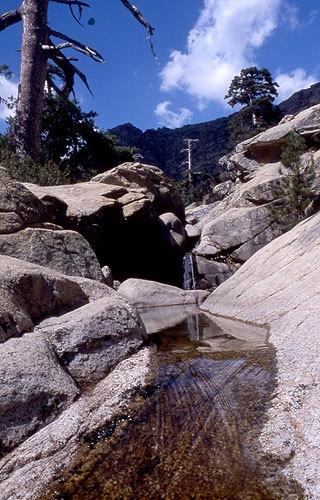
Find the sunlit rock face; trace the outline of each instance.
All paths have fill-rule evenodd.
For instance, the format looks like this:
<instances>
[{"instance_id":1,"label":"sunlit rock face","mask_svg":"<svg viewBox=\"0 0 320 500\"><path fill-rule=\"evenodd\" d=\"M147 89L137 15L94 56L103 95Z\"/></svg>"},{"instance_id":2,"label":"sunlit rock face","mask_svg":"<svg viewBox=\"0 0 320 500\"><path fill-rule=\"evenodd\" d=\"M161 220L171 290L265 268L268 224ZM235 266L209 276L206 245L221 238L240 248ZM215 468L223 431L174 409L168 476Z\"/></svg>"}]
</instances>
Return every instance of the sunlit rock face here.
<instances>
[{"instance_id":1,"label":"sunlit rock face","mask_svg":"<svg viewBox=\"0 0 320 500\"><path fill-rule=\"evenodd\" d=\"M302 222L289 232L277 238L254 255L228 280L212 293L201 307L204 311L256 324L266 324L270 328L269 340L276 350L277 386L267 420L261 435L261 443L267 452L280 457L285 463L286 475L293 477L302 484L311 499L316 499L320 496L319 441L320 388L318 383L320 374L319 311L320 289L320 272L318 264L320 256L320 250L318 238L320 227L320 213Z\"/></svg>"},{"instance_id":2,"label":"sunlit rock face","mask_svg":"<svg viewBox=\"0 0 320 500\"><path fill-rule=\"evenodd\" d=\"M192 251L194 257L194 273L197 277L197 287L213 290L232 274L256 252L281 234L280 229L270 209L272 205L281 203L281 189L286 171L280 160L283 146L285 145L290 132L294 131L306 140L307 149L301 158L302 164L307 164L312 158L316 173L312 189L315 197L319 191L320 161L319 139L320 135L320 104L300 112L299 115L286 117L277 125L237 145L235 152L222 160L233 173L235 181L232 189L228 188L229 193L221 199L216 199L209 207L187 208L186 213L187 222L200 230L201 234ZM220 273L209 273L209 265L205 268L201 259L208 259L212 268L212 261L224 265Z\"/></svg>"}]
</instances>

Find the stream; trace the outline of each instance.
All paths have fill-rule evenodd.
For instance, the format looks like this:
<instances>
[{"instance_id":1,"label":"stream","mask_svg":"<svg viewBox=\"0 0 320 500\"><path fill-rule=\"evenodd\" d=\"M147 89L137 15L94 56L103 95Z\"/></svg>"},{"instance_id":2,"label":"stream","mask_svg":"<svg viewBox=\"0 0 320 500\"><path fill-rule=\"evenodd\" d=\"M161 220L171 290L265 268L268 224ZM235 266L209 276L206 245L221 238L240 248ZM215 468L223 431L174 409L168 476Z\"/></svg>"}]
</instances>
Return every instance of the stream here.
<instances>
[{"instance_id":1,"label":"stream","mask_svg":"<svg viewBox=\"0 0 320 500\"><path fill-rule=\"evenodd\" d=\"M181 308L171 308L140 311L150 335L150 341L158 346L159 367L157 384L137 396L130 411L121 416L88 442L88 460L54 495L55 500L193 500L267 500L296 498L294 486L278 474L279 465L263 455L257 442L276 381L275 355L272 346L268 345L266 329L216 318L216 322L206 315L195 312L186 314ZM167 326L162 330L164 316Z\"/></svg>"}]
</instances>

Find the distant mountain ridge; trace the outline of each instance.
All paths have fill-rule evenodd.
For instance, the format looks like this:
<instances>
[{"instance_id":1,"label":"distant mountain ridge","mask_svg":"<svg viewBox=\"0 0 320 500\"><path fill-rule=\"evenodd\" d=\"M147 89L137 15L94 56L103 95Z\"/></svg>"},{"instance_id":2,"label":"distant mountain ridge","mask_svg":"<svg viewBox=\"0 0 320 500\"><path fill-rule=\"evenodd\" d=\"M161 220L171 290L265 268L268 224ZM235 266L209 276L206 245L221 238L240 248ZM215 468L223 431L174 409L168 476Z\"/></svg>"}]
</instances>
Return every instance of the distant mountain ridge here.
<instances>
[{"instance_id":1,"label":"distant mountain ridge","mask_svg":"<svg viewBox=\"0 0 320 500\"><path fill-rule=\"evenodd\" d=\"M231 116L197 124L189 125L174 129L170 129L166 127L155 129L149 129L144 132L130 123L122 124L107 131L117 137L120 145L138 148L142 162L154 165L162 169L169 178L180 180L182 172L186 167L187 152L183 151L187 145L185 139L190 138L199 140L193 144L192 151L193 166L195 171L203 171L215 175L220 172L219 159L233 149L228 128L229 121ZM295 114L316 104L320 104L320 82L306 89L296 92L288 99L279 104L278 107L282 115Z\"/></svg>"}]
</instances>

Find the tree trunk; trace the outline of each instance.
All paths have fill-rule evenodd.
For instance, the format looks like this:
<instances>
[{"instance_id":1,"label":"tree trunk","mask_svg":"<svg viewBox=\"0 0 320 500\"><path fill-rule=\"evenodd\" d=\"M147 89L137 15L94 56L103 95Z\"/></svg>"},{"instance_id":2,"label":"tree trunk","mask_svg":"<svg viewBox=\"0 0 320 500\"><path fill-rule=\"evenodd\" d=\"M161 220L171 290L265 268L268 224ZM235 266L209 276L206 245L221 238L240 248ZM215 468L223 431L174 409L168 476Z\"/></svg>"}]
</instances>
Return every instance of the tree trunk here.
<instances>
[{"instance_id":1,"label":"tree trunk","mask_svg":"<svg viewBox=\"0 0 320 500\"><path fill-rule=\"evenodd\" d=\"M41 46L48 44L48 36L47 17L49 0L23 0L20 10L22 16L23 28L21 55L20 83L19 88L14 132L16 153L21 157L28 156L37 161L39 151L41 127L41 116L43 105L43 96L46 77L47 56Z\"/></svg>"}]
</instances>

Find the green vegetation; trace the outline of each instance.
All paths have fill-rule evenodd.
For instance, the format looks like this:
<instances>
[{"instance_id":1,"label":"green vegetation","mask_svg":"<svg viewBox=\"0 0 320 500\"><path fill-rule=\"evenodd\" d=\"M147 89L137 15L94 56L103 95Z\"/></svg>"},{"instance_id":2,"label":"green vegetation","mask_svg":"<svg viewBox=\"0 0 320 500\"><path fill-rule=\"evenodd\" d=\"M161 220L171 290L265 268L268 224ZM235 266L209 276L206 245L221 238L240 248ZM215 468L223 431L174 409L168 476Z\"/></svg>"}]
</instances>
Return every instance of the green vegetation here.
<instances>
[{"instance_id":1,"label":"green vegetation","mask_svg":"<svg viewBox=\"0 0 320 500\"><path fill-rule=\"evenodd\" d=\"M0 147L0 165L6 168L7 170L13 178L21 182L27 182L45 186L64 184L70 183L70 178L68 174L68 171L62 172L59 166L51 161L48 161L44 163L37 163L31 158L27 156L22 159L12 151L6 147Z\"/></svg>"},{"instance_id":2,"label":"green vegetation","mask_svg":"<svg viewBox=\"0 0 320 500\"><path fill-rule=\"evenodd\" d=\"M176 183L176 186L180 192L182 200L186 206L192 203L197 202L203 202L204 196L211 192L216 183L211 175L205 172L191 172L191 174L187 171L183 173L183 181Z\"/></svg>"},{"instance_id":3,"label":"green vegetation","mask_svg":"<svg viewBox=\"0 0 320 500\"><path fill-rule=\"evenodd\" d=\"M62 171L68 171L72 181L87 180L94 175L126 161L132 161L134 149L126 147L117 146L117 139L96 126L94 120L97 115L93 110L88 113L82 111L77 101L66 100L56 95L46 94L45 103L42 115L40 150L39 158L41 163L51 161L55 164L59 164Z\"/></svg>"},{"instance_id":4,"label":"green vegetation","mask_svg":"<svg viewBox=\"0 0 320 500\"><path fill-rule=\"evenodd\" d=\"M134 150L130 148L117 146L116 138L99 129L95 124L94 120L97 115L93 112L86 113L81 110L77 102L63 99L55 94L47 93L43 110L39 159L36 163L30 156L21 157L14 153L13 142L13 127L12 120L8 120L10 125L6 134L0 136L0 156L1 164L6 167L14 178L27 182L33 182L42 185L52 185L90 179L93 175L111 168L126 161L132 161Z\"/></svg>"},{"instance_id":5,"label":"green vegetation","mask_svg":"<svg viewBox=\"0 0 320 500\"><path fill-rule=\"evenodd\" d=\"M228 104L232 107L238 104L245 107L232 117L230 121L229 128L232 142L236 143L257 134L257 128L259 133L274 123L279 116L279 111L273 106L273 102L277 94L278 83L274 82L269 70L265 68L259 69L255 67L251 67L241 70L240 75L235 76L230 85L225 99L228 99Z\"/></svg>"},{"instance_id":6,"label":"green vegetation","mask_svg":"<svg viewBox=\"0 0 320 500\"><path fill-rule=\"evenodd\" d=\"M300 221L306 217L306 209L312 200L312 187L315 176L316 167L312 157L307 161L303 161L302 155L306 148L306 143L303 137L292 130L289 135L281 155L281 161L286 170L280 167L280 173L283 174L281 188L274 193L279 201L271 207L272 214L275 220L280 226L283 232L290 229Z\"/></svg>"}]
</instances>

